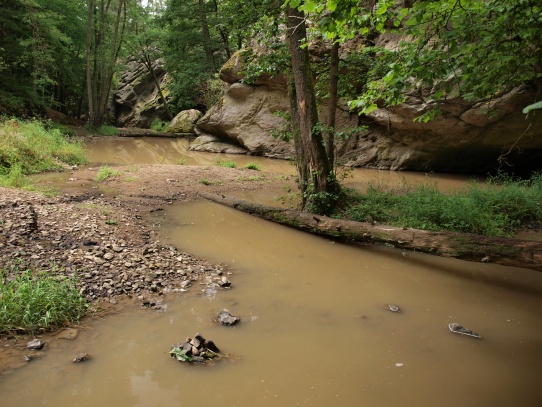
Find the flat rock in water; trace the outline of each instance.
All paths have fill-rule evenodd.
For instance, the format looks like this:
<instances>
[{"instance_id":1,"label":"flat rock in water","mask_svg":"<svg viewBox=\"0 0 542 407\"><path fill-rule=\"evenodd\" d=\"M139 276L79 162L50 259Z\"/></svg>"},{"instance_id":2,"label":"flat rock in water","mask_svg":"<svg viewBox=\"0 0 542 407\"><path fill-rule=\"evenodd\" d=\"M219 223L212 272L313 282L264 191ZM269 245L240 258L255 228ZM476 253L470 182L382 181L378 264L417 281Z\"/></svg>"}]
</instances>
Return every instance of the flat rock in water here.
<instances>
[{"instance_id":1,"label":"flat rock in water","mask_svg":"<svg viewBox=\"0 0 542 407\"><path fill-rule=\"evenodd\" d=\"M27 349L36 350L40 350L44 347L45 343L43 340L37 339L33 339L33 340L28 342L26 346Z\"/></svg>"},{"instance_id":2,"label":"flat rock in water","mask_svg":"<svg viewBox=\"0 0 542 407\"><path fill-rule=\"evenodd\" d=\"M79 363L87 360L90 359L90 355L87 353L78 353L73 360L73 363Z\"/></svg>"},{"instance_id":3,"label":"flat rock in water","mask_svg":"<svg viewBox=\"0 0 542 407\"><path fill-rule=\"evenodd\" d=\"M454 333L462 334L480 339L481 339L481 336L477 333L465 328L462 326L456 323L453 323L449 324L449 329Z\"/></svg>"},{"instance_id":4,"label":"flat rock in water","mask_svg":"<svg viewBox=\"0 0 542 407\"><path fill-rule=\"evenodd\" d=\"M223 309L219 311L218 316L218 320L220 324L229 326L233 325L240 321L240 318L237 317L233 315L226 309Z\"/></svg>"}]
</instances>

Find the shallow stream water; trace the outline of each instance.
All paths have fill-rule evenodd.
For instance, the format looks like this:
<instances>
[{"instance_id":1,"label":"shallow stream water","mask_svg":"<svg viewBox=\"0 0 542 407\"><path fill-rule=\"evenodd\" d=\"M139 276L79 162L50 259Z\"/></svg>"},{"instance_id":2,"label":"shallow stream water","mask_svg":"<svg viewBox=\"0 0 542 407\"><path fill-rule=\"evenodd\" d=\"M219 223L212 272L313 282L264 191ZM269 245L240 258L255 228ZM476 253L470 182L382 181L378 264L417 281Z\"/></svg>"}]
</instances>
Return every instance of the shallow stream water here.
<instances>
[{"instance_id":1,"label":"shallow stream water","mask_svg":"<svg viewBox=\"0 0 542 407\"><path fill-rule=\"evenodd\" d=\"M164 243L209 260L226 264L233 285L230 290L204 291L194 286L188 294L166 296L166 309L154 311L132 308L89 325L75 341L61 342L47 351L45 357L0 379L0 406L13 407L36 405L53 406L238 406L341 406L492 407L541 407L542 393L538 380L542 355L542 274L531 270L452 260L373 246L348 246L306 234L207 201L173 205L152 220L159 225L158 238ZM214 341L221 349L233 356L212 366L190 366L173 360L167 353L172 344L198 332ZM240 325L225 328L211 321L222 307L242 318ZM451 333L447 325L455 321L483 336L478 339ZM70 361L77 352L87 352L94 356L89 362L74 364ZM422 177L392 173L390 180L418 182ZM441 188L454 188L465 182L452 176L449 184L438 176ZM255 196L258 202L270 204L278 190ZM399 304L402 313L390 313L385 304ZM368 171L367 178L386 177L389 173ZM262 167L283 162L259 159ZM217 155L209 155L210 164Z\"/></svg>"}]
</instances>

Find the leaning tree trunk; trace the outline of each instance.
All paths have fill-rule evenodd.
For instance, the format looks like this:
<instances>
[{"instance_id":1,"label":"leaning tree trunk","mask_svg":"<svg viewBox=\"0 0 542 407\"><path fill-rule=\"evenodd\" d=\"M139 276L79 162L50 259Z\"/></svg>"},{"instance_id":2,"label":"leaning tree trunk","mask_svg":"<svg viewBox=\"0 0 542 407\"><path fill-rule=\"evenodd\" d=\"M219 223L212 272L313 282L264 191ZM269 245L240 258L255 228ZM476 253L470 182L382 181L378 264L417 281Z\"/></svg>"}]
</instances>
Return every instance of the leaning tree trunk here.
<instances>
[{"instance_id":1,"label":"leaning tree trunk","mask_svg":"<svg viewBox=\"0 0 542 407\"><path fill-rule=\"evenodd\" d=\"M301 146L304 152L310 179L299 180L308 184L309 197L305 209L310 205L312 197L325 196L329 195L336 196L340 191L340 187L334 177L333 170L326 153L321 126L317 126L318 122L318 114L308 50L304 45L307 37L304 13L290 6L287 10L287 21L289 45L291 56L291 67L295 84ZM320 208L320 212L331 212L334 207Z\"/></svg>"},{"instance_id":2,"label":"leaning tree trunk","mask_svg":"<svg viewBox=\"0 0 542 407\"><path fill-rule=\"evenodd\" d=\"M515 239L495 237L488 237L477 235L441 231L437 232L414 229L408 229L330 218L296 210L263 206L214 194L203 193L202 197L264 219L330 238L350 242L369 242L391 244L396 247L445 257L449 257L472 261L485 262L532 269L542 272L542 243Z\"/></svg>"}]
</instances>

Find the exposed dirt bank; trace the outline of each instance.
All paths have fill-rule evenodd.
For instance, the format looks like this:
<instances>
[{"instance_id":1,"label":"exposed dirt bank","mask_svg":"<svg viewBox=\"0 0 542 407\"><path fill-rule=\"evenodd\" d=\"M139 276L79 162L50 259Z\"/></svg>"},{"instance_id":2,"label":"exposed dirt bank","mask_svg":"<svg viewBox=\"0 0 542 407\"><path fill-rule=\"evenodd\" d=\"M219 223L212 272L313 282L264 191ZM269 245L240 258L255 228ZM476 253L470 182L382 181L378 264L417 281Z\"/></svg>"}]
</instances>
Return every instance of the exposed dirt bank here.
<instances>
[{"instance_id":1,"label":"exposed dirt bank","mask_svg":"<svg viewBox=\"0 0 542 407\"><path fill-rule=\"evenodd\" d=\"M76 170L66 174L66 184L60 194L52 198L37 193L0 187L0 263L6 274L5 278L11 278L14 271L55 266L55 272L78 277L80 292L95 304L108 305L134 301L144 306L159 308L164 294L171 292L202 291L210 287L225 288L230 284L230 273L225 265L211 264L182 251L182 249L164 245L154 239L148 215L175 201L189 201L197 198L199 192L228 193L239 190L255 190L285 186L293 187L293 181L258 171L215 167L208 168L168 165L145 165L141 166L116 167L120 174L101 183L95 181L99 168L89 168ZM0 370L24 364L26 337L5 337L1 340L0 355Z\"/></svg>"}]
</instances>

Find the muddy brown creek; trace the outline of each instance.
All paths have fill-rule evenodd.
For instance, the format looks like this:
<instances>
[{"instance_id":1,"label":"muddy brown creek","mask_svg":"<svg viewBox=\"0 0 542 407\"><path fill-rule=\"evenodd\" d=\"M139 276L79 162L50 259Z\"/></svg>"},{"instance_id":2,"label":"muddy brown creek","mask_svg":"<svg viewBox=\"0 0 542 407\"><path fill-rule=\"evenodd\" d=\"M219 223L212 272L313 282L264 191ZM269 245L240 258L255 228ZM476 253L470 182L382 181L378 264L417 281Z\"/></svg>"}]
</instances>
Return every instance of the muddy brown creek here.
<instances>
[{"instance_id":1,"label":"muddy brown creek","mask_svg":"<svg viewBox=\"0 0 542 407\"><path fill-rule=\"evenodd\" d=\"M192 202L172 205L152 218L160 241L216 263L224 263L233 287L229 290L207 290L194 286L187 294L167 294L163 310L129 308L84 327L75 341L60 341L39 360L0 378L0 407L45 406L186 407L209 406L363 406L378 407L401 406L432 407L541 407L542 393L539 382L542 359L542 273L530 270L452 260L382 247L344 245L267 222L214 203ZM213 366L186 365L168 357L170 345L198 332L234 356ZM412 182L420 181L424 175L356 170L353 182L363 183L363 177ZM242 319L238 325L224 328L212 320L223 307ZM482 335L482 340L450 332L447 325L456 322ZM280 190L254 196L246 192L238 197L270 204ZM237 156L265 167L289 168L284 162ZM442 188L453 188L465 182L458 177L438 177ZM77 352L89 352L93 357L89 362L74 364L70 361ZM217 159L217 155L202 155L199 165L208 165ZM385 304L400 305L401 313L390 312Z\"/></svg>"}]
</instances>

